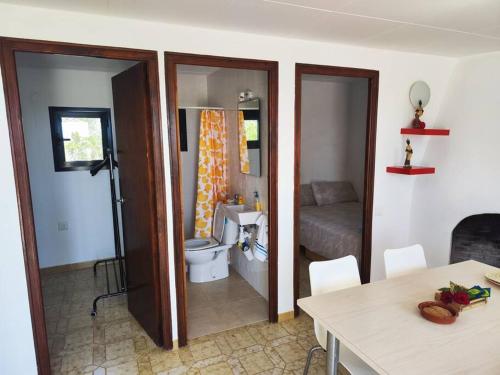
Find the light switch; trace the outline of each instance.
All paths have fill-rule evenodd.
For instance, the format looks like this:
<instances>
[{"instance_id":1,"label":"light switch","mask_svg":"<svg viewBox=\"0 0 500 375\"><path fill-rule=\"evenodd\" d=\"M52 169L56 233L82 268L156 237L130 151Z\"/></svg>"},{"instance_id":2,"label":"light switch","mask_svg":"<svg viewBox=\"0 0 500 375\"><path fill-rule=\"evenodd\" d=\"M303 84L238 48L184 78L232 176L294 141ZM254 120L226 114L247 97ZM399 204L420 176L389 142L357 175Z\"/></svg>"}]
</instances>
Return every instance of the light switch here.
<instances>
[{"instance_id":1,"label":"light switch","mask_svg":"<svg viewBox=\"0 0 500 375\"><path fill-rule=\"evenodd\" d=\"M68 222L64 221L62 222L58 222L58 231L67 231L68 229Z\"/></svg>"}]
</instances>

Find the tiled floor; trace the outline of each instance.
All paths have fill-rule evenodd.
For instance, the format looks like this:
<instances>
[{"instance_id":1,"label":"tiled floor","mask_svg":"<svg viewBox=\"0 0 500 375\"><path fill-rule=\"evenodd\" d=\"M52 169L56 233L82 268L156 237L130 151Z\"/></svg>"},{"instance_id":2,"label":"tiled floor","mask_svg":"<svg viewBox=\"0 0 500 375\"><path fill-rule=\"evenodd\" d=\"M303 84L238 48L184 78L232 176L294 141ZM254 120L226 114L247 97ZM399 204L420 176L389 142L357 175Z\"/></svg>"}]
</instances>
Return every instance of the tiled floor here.
<instances>
[{"instance_id":1,"label":"tiled floor","mask_svg":"<svg viewBox=\"0 0 500 375\"><path fill-rule=\"evenodd\" d=\"M187 288L188 300L188 338L194 338L266 320L268 319L268 302L259 294L236 272L230 268L230 276L225 279L204 283L192 283L188 282Z\"/></svg>"},{"instance_id":2,"label":"tiled floor","mask_svg":"<svg viewBox=\"0 0 500 375\"><path fill-rule=\"evenodd\" d=\"M43 276L43 288L53 374L118 375L139 374L143 375L162 374L176 375L181 374L301 374L309 348L316 343L314 335L312 320L303 314L297 319L277 324L262 322L190 340L189 345L178 350L167 351L157 348L128 312L126 305L126 297L117 297L101 302L97 319L91 320L89 313L92 300L102 287L102 282L94 280L91 269ZM310 374L323 374L325 359L324 353L316 353Z\"/></svg>"}]
</instances>

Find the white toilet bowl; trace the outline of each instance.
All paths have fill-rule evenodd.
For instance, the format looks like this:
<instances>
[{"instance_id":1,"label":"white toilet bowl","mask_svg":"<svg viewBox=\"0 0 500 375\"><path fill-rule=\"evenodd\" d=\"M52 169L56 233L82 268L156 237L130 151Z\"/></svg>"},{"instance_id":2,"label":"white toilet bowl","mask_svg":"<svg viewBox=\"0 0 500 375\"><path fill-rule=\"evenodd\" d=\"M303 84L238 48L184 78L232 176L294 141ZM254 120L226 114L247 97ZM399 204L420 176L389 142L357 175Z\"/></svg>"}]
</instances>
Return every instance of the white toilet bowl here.
<instances>
[{"instance_id":1,"label":"white toilet bowl","mask_svg":"<svg viewBox=\"0 0 500 375\"><path fill-rule=\"evenodd\" d=\"M225 218L220 212L219 205L215 208L212 233L213 237L207 238L201 238L189 239L184 242L185 257L188 268L189 281L196 283L209 282L225 278L229 276L229 272L227 254L228 249L234 244L221 244L225 227Z\"/></svg>"},{"instance_id":2,"label":"white toilet bowl","mask_svg":"<svg viewBox=\"0 0 500 375\"><path fill-rule=\"evenodd\" d=\"M228 249L233 245L221 245L213 238L208 239L192 239L185 241L185 258L188 265L188 273L190 282L199 283L213 281L225 278L229 276L227 253Z\"/></svg>"}]
</instances>

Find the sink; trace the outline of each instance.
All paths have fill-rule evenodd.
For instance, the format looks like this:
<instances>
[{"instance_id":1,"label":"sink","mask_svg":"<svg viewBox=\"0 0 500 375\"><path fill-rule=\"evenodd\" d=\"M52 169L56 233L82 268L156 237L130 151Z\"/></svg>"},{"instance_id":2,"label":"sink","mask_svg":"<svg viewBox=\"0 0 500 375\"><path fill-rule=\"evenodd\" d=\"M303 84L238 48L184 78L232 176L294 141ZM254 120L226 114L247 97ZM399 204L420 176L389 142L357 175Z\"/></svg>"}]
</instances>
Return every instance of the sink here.
<instances>
[{"instance_id":1,"label":"sink","mask_svg":"<svg viewBox=\"0 0 500 375\"><path fill-rule=\"evenodd\" d=\"M223 205L224 213L227 218L240 225L248 225L255 224L257 219L261 215L262 211L256 211L244 205Z\"/></svg>"}]
</instances>

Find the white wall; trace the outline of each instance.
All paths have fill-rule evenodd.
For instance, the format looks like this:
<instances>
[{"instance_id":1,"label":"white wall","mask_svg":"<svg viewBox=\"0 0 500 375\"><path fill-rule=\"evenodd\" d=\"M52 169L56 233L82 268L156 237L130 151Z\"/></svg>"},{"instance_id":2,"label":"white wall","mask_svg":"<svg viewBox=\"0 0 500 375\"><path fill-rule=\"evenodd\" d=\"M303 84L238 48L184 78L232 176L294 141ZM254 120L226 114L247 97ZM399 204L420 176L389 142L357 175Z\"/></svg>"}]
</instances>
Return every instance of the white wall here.
<instances>
[{"instance_id":1,"label":"white wall","mask_svg":"<svg viewBox=\"0 0 500 375\"><path fill-rule=\"evenodd\" d=\"M450 137L429 137L424 156L425 163L436 167L436 174L416 180L412 198L410 243L422 243L430 266L438 266L448 264L450 255L452 230L465 217L476 214L500 212L500 177L498 160L500 136L499 116L500 98L498 91L500 86L500 53L493 53L465 59L455 68L445 102L435 123L427 122L428 126L450 128ZM435 98L431 84L431 101Z\"/></svg>"},{"instance_id":2,"label":"white wall","mask_svg":"<svg viewBox=\"0 0 500 375\"><path fill-rule=\"evenodd\" d=\"M364 166L364 151L366 132L367 95L367 79L346 79L342 77L332 77L306 76L302 81L301 136L301 184L307 184L313 181L350 181L353 185L359 200L363 200Z\"/></svg>"},{"instance_id":3,"label":"white wall","mask_svg":"<svg viewBox=\"0 0 500 375\"><path fill-rule=\"evenodd\" d=\"M228 157L229 191L230 195L238 194L243 196L247 205L251 207L255 203L254 192L258 191L263 210L267 212L268 206L268 96L267 72L251 70L221 69L208 76L208 100L210 105L219 106L230 110L225 112L228 131ZM256 98L260 98L260 130L261 140L260 157L261 165L259 177L247 174L241 174L240 169L238 122L237 114L238 98L239 93L249 88ZM238 247L232 247L231 251L231 265L257 292L267 299L268 295L268 263L255 260L249 261Z\"/></svg>"},{"instance_id":4,"label":"white wall","mask_svg":"<svg viewBox=\"0 0 500 375\"><path fill-rule=\"evenodd\" d=\"M349 123L348 138L347 161L347 180L351 182L357 194L359 201L362 201L364 196L365 158L366 130L368 95L368 79L358 79L350 84L349 99Z\"/></svg>"},{"instance_id":5,"label":"white wall","mask_svg":"<svg viewBox=\"0 0 500 375\"><path fill-rule=\"evenodd\" d=\"M103 170L93 178L88 171L75 171L55 172L54 166L48 106L77 107L94 107L113 108L111 82L112 72L38 68L19 68L18 72L24 131L27 152L40 268L95 260L115 256L110 188L108 170ZM67 222L68 231L58 231L58 222Z\"/></svg>"},{"instance_id":6,"label":"white wall","mask_svg":"<svg viewBox=\"0 0 500 375\"><path fill-rule=\"evenodd\" d=\"M347 147L349 115L349 84L336 82L327 80L323 81L318 79L310 80L302 79L301 145L301 184L307 184L313 181L343 181L347 179Z\"/></svg>"},{"instance_id":7,"label":"white wall","mask_svg":"<svg viewBox=\"0 0 500 375\"><path fill-rule=\"evenodd\" d=\"M2 308L0 314L0 374L36 374L36 362L29 306L20 228L12 162L10 151L9 136L6 119L5 105L0 105L0 181L0 211L2 215L0 222L0 237L3 244L0 257L0 299L2 303ZM3 78L0 74L0 83ZM1 90L0 96L4 95Z\"/></svg>"},{"instance_id":8,"label":"white wall","mask_svg":"<svg viewBox=\"0 0 500 375\"><path fill-rule=\"evenodd\" d=\"M170 182L169 156L163 51L173 51L247 58L275 60L279 62L279 79L278 120L279 124L278 197L279 214L278 219L278 286L278 313L293 310L293 234L294 78L295 62L375 69L380 72L377 144L375 175L372 263L372 280L384 278L382 255L385 248L408 243L412 187L415 179L407 176L386 174L385 166L402 161L402 145L399 129L410 121L414 113L408 101L408 91L412 82L421 79L427 81L433 91L433 100L426 109L426 121L433 123L441 104L455 59L334 44L187 27L126 19L7 5L0 7L0 35L15 37L157 50L159 54L161 103L164 142L167 201L169 250L173 248L172 208ZM0 104L0 129L2 146L0 150L0 206L5 207L0 228L4 251L0 255L0 267L7 267L7 272L1 274L3 285L12 286L4 294L2 302L9 306L8 311L1 311L0 321L8 321L9 325L0 341L4 345L7 337L10 351L19 356L10 355L0 362L7 369L6 373L31 373L24 370L33 366L33 344L31 340L19 338L19 332L25 332L31 325L27 308L27 295L25 291L25 277L21 266L23 261L17 213L15 209L14 186L7 136L7 124L3 106ZM176 332L175 270L172 251L170 251L171 300L174 336ZM20 346L11 343L14 336L19 339ZM0 103L4 102L3 93L0 93Z\"/></svg>"},{"instance_id":9,"label":"white wall","mask_svg":"<svg viewBox=\"0 0 500 375\"><path fill-rule=\"evenodd\" d=\"M187 109L186 112L186 133L187 137L188 151L181 153L182 173L183 214L184 228L184 234L186 239L194 237L194 228L197 182L199 140L200 118L200 110ZM178 74L178 95L179 107L190 106L202 106L207 105L207 79L206 75L200 74Z\"/></svg>"}]
</instances>

